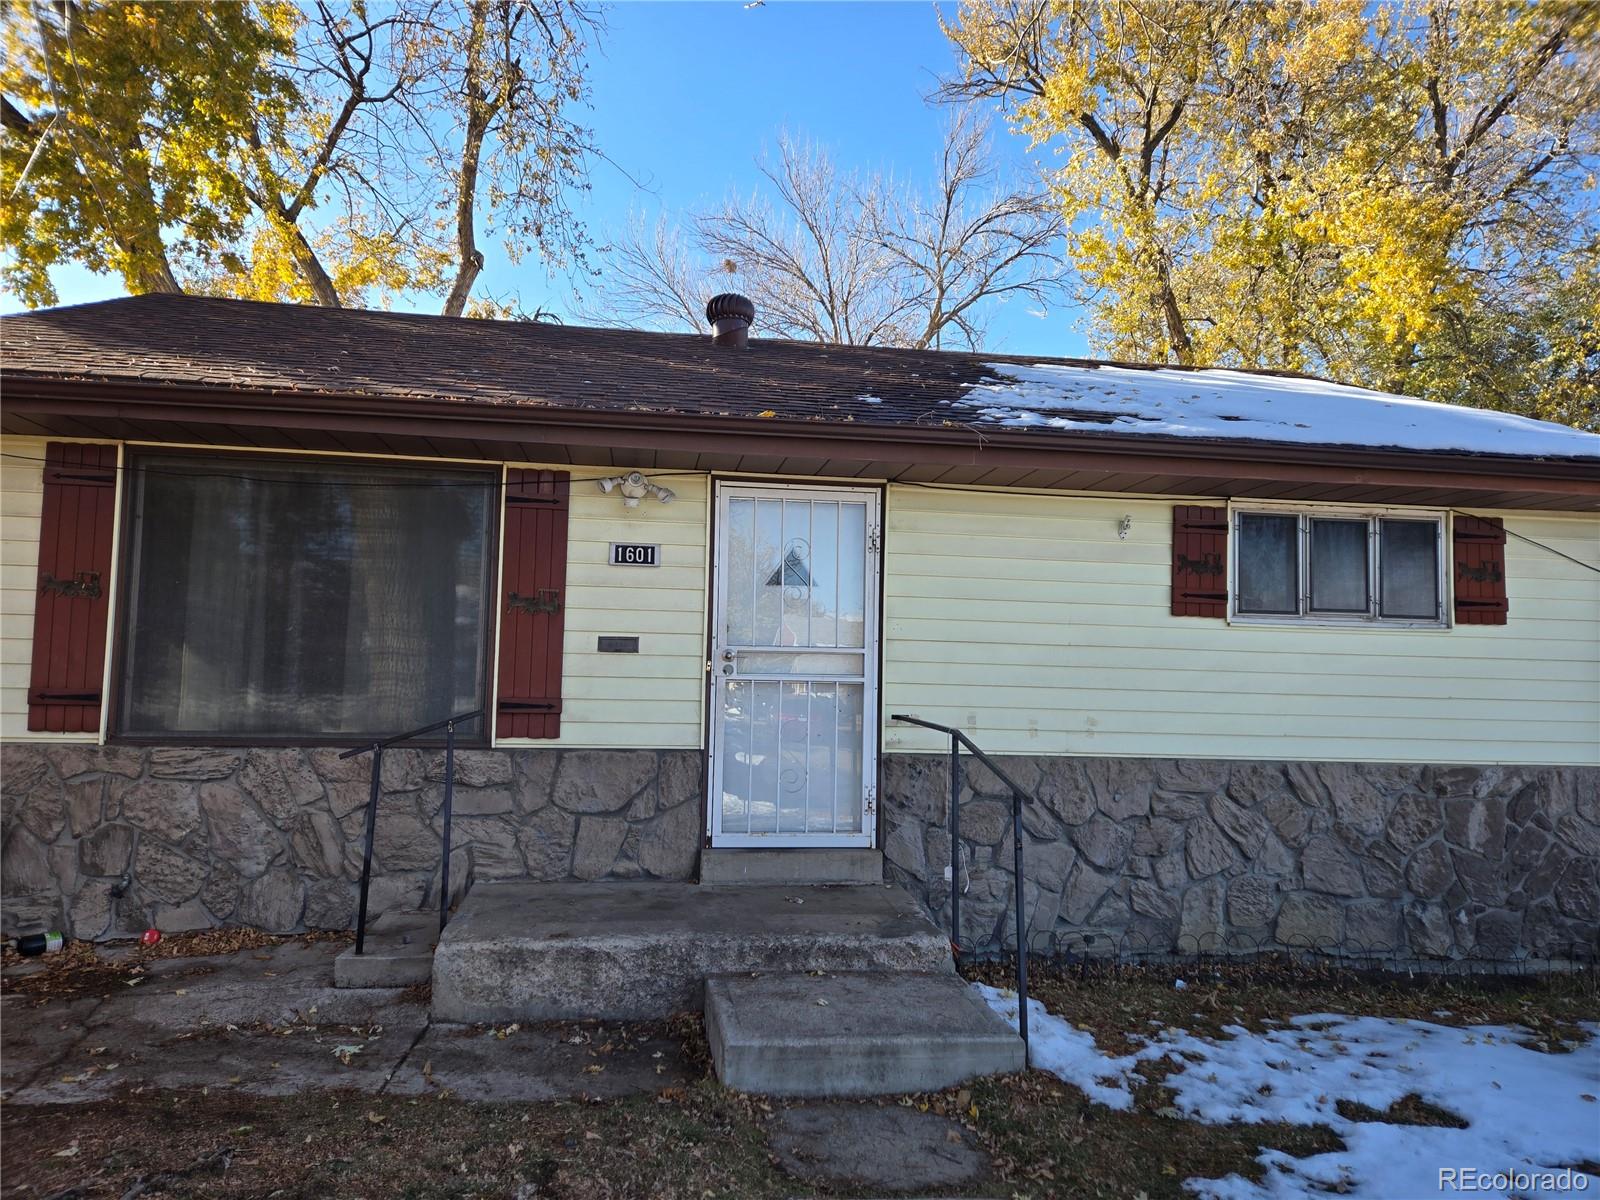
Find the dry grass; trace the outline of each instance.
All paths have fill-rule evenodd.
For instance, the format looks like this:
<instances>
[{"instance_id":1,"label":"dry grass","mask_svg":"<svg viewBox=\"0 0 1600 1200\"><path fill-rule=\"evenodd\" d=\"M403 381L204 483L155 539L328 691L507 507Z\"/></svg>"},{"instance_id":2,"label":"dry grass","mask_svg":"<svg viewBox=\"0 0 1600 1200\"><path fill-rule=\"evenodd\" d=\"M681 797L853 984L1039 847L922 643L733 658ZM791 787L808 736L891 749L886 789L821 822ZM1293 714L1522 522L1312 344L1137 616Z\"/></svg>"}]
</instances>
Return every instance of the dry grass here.
<instances>
[{"instance_id":1,"label":"dry grass","mask_svg":"<svg viewBox=\"0 0 1600 1200\"><path fill-rule=\"evenodd\" d=\"M145 974L150 963L163 960L211 957L259 949L291 942L350 942L354 935L340 931L325 931L294 935L274 935L247 928L231 927L166 936L153 947L132 940L97 943L70 941L56 954L34 957L21 957L9 943L0 950L0 992L25 995L40 1001L110 996Z\"/></svg>"},{"instance_id":2,"label":"dry grass","mask_svg":"<svg viewBox=\"0 0 1600 1200\"><path fill-rule=\"evenodd\" d=\"M785 1176L768 1149L767 1128L783 1103L730 1093L710 1079L701 1024L690 1016L669 1026L700 1082L622 1101L483 1104L438 1095L417 1099L330 1091L269 1100L226 1090L128 1094L87 1105L5 1109L4 1194L8 1197L122 1197L142 1180L161 1196L305 1200L333 1196L453 1200L475 1197L558 1197L564 1200L754 1198L883 1194L882 1189L823 1186ZM969 1128L992 1157L992 1174L967 1189L940 1189L950 1195L1180 1200L1186 1178L1261 1174L1255 1157L1268 1146L1299 1156L1337 1149L1340 1139L1324 1126L1199 1124L1179 1118L1163 1081L1172 1064L1148 1063L1131 1111L1116 1112L1088 1101L1078 1090L1043 1072L989 1079L935 1094L861 1103L911 1105ZM1460 1023L1523 1023L1547 1038L1600 1015L1592 982L1577 978L1496 982L1317 979L1219 971L1214 978L1189 970L1179 990L1170 972L1120 972L1102 979L1039 971L1033 993L1050 1008L1091 1029L1106 1050L1120 1050L1153 1019L1207 1033L1233 1023L1257 1028L1296 1013L1324 1011L1415 1017ZM1382 1113L1351 1106L1350 1119L1457 1125L1454 1115L1410 1097ZM989 967L973 972L1007 982Z\"/></svg>"}]
</instances>

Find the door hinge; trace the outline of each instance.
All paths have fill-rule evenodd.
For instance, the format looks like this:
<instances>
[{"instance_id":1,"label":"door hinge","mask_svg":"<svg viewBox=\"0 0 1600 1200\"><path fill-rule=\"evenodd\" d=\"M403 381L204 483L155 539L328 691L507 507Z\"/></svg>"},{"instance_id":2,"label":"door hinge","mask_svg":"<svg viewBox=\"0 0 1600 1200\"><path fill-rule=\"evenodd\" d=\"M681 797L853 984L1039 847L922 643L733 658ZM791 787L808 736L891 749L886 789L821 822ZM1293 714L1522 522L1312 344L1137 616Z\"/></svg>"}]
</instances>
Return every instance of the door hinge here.
<instances>
[{"instance_id":1,"label":"door hinge","mask_svg":"<svg viewBox=\"0 0 1600 1200\"><path fill-rule=\"evenodd\" d=\"M870 818L875 818L877 811L877 790L876 786L870 786L866 788L865 799L865 805L866 815Z\"/></svg>"},{"instance_id":2,"label":"door hinge","mask_svg":"<svg viewBox=\"0 0 1600 1200\"><path fill-rule=\"evenodd\" d=\"M867 548L870 553L877 554L881 552L882 544L881 527L873 527L868 531L867 542Z\"/></svg>"}]
</instances>

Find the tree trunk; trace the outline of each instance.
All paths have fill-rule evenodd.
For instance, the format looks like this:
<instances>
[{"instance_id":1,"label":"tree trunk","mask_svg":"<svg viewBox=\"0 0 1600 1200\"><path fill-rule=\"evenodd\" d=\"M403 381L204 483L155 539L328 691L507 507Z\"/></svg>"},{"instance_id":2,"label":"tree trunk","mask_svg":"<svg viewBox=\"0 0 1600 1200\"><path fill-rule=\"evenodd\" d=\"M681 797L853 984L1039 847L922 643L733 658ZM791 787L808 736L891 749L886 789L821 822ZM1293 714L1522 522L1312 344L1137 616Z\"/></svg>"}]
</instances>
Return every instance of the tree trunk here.
<instances>
[{"instance_id":1,"label":"tree trunk","mask_svg":"<svg viewBox=\"0 0 1600 1200\"><path fill-rule=\"evenodd\" d=\"M1181 365L1193 365L1194 359L1193 343L1187 331L1186 322L1171 283L1170 269L1163 255L1158 255L1157 269L1158 289L1155 298L1161 318L1166 328L1169 345Z\"/></svg>"},{"instance_id":2,"label":"tree trunk","mask_svg":"<svg viewBox=\"0 0 1600 1200\"><path fill-rule=\"evenodd\" d=\"M342 307L342 302L335 285L313 248L297 225L290 225L289 229L291 236L291 250L302 277L311 289L319 305L336 308Z\"/></svg>"},{"instance_id":3,"label":"tree trunk","mask_svg":"<svg viewBox=\"0 0 1600 1200\"><path fill-rule=\"evenodd\" d=\"M467 124L457 185L456 210L457 269L455 279L442 311L445 316L460 317L485 260L477 248L474 224L477 179L483 144L491 117L504 97L504 89L510 81L503 82L492 106L486 94L483 79L483 45L486 33L487 5L481 0L470 5L470 25L466 56L464 88L467 100Z\"/></svg>"}]
</instances>

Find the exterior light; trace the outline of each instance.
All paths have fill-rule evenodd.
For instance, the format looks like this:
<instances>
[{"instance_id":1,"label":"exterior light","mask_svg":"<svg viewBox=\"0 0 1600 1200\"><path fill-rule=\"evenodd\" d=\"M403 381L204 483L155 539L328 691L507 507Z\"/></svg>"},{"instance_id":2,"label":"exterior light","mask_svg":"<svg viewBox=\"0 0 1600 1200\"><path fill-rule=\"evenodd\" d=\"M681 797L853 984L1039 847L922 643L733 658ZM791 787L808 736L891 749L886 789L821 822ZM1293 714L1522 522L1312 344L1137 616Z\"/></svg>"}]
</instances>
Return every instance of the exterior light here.
<instances>
[{"instance_id":1,"label":"exterior light","mask_svg":"<svg viewBox=\"0 0 1600 1200\"><path fill-rule=\"evenodd\" d=\"M641 472L634 471L625 475L600 479L598 484L603 493L610 494L614 489L620 492L624 507L635 509L646 495L653 495L661 504L670 503L674 498L674 493L669 489L649 482Z\"/></svg>"}]
</instances>

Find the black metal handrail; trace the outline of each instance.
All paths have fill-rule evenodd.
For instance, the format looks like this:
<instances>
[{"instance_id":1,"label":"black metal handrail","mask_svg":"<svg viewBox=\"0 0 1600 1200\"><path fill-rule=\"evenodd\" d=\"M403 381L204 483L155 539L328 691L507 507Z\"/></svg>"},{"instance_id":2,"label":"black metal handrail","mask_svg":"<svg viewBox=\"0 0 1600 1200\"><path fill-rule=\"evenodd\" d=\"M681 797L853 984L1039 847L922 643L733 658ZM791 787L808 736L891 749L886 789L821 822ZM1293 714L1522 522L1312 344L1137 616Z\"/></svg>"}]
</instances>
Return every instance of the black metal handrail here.
<instances>
[{"instance_id":1,"label":"black metal handrail","mask_svg":"<svg viewBox=\"0 0 1600 1200\"><path fill-rule=\"evenodd\" d=\"M443 802L442 845L439 904L439 930L441 934L447 922L450 890L449 881L454 773L454 743L456 726L483 717L483 709L450 717L423 727L357 747L340 754L340 760L368 753L373 754L369 800L366 817L363 862L359 892L356 938L354 954L363 955L377 812L381 791L382 756L386 748L442 729L446 730L445 749L445 790Z\"/></svg>"},{"instance_id":2,"label":"black metal handrail","mask_svg":"<svg viewBox=\"0 0 1600 1200\"><path fill-rule=\"evenodd\" d=\"M1014 852L1014 900L1017 946L1017 981L1019 1033L1024 1044L1025 1064L1031 1065L1029 1057L1026 916L1024 901L1024 840L1021 814L1023 802L1034 803L1034 798L1022 788L961 730L905 714L892 714L891 720L918 726L945 734L950 738L950 784L949 829L951 852L951 945L958 962L961 954L960 899L961 882L960 859L960 839L961 747L965 748L980 761L1010 790Z\"/></svg>"}]
</instances>

